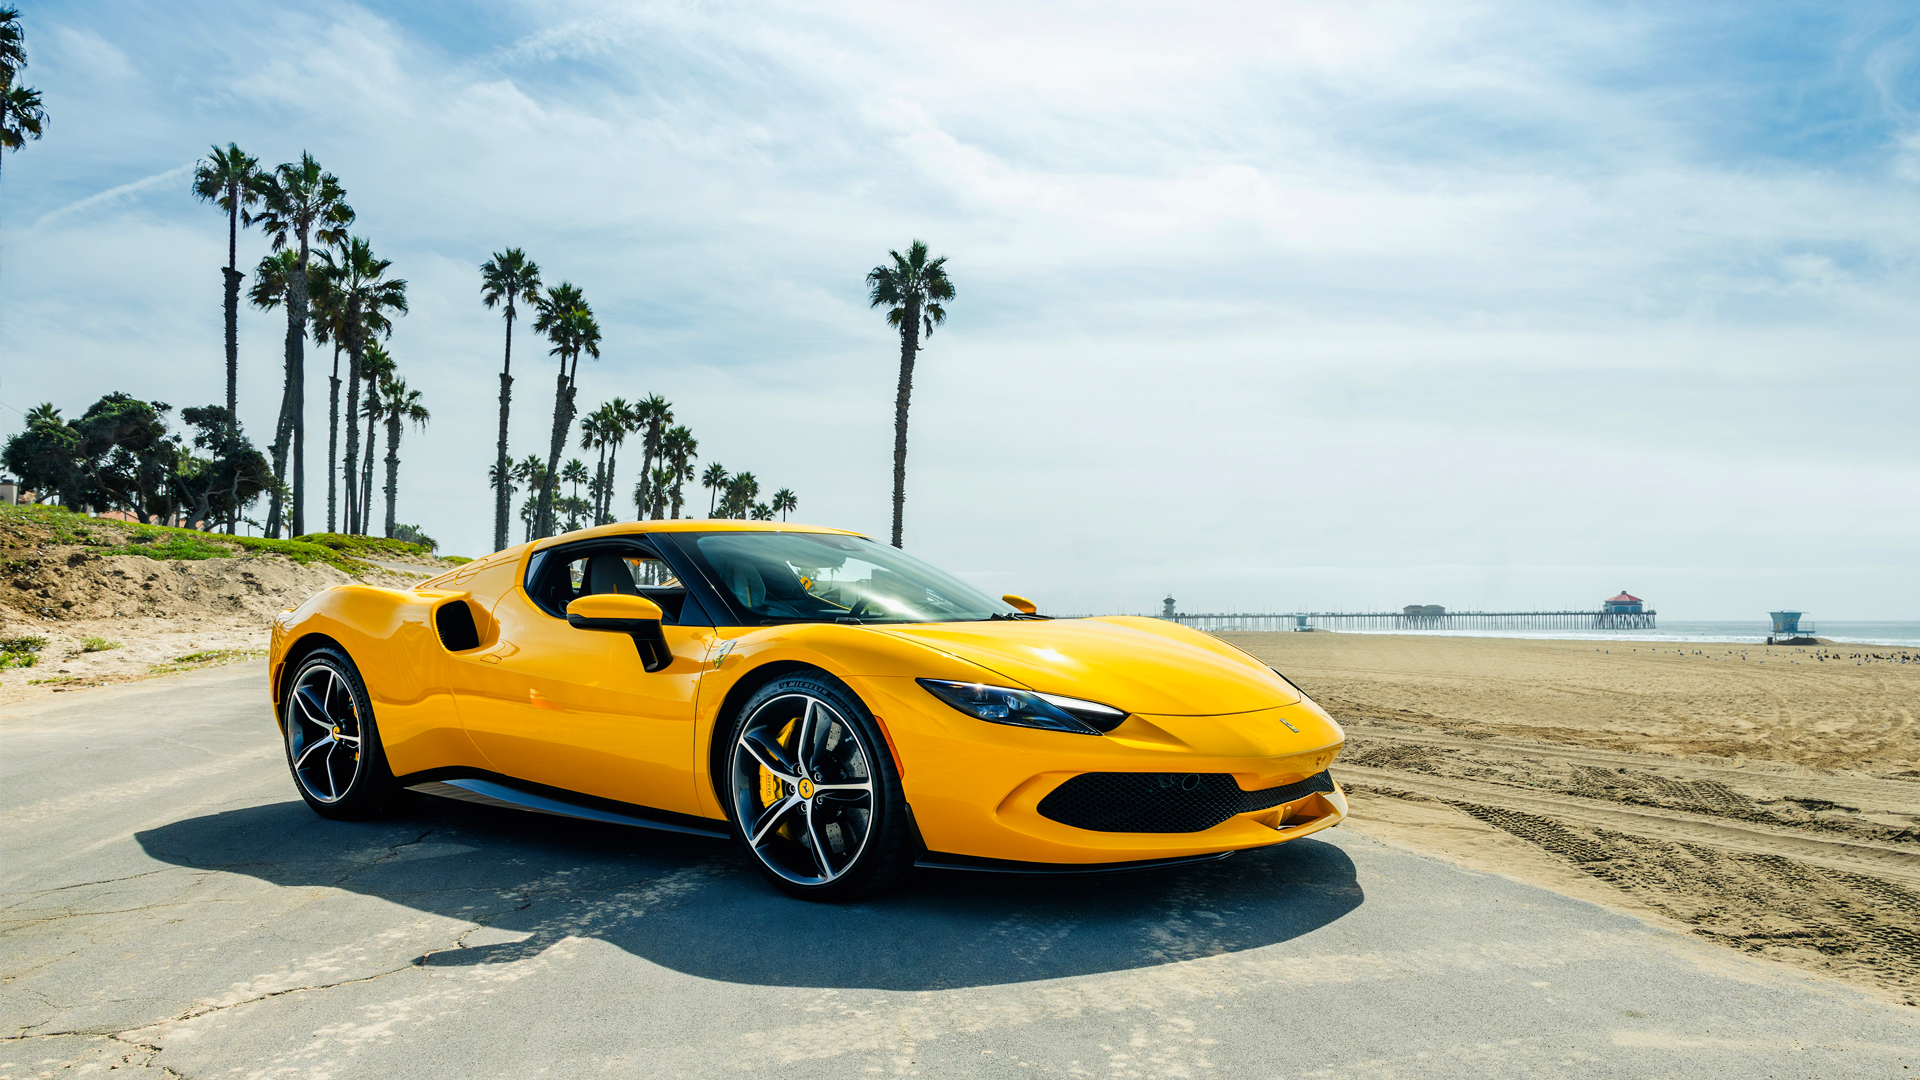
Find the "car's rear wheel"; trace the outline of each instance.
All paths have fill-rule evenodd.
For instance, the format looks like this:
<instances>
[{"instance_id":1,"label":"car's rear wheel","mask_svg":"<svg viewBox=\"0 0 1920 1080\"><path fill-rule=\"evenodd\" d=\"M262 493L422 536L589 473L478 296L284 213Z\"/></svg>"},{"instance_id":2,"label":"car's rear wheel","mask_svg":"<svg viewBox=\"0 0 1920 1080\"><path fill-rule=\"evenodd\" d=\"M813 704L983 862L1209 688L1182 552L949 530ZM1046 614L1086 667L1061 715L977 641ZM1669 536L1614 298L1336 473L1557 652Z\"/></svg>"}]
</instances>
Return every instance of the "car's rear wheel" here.
<instances>
[{"instance_id":1,"label":"car's rear wheel","mask_svg":"<svg viewBox=\"0 0 1920 1080\"><path fill-rule=\"evenodd\" d=\"M315 812L332 819L360 819L379 815L396 803L400 790L385 759L368 693L355 665L343 650L328 645L311 651L298 661L283 703L282 728L289 767L300 795Z\"/></svg>"},{"instance_id":2,"label":"car's rear wheel","mask_svg":"<svg viewBox=\"0 0 1920 1080\"><path fill-rule=\"evenodd\" d=\"M776 679L755 693L736 713L727 747L728 804L736 836L766 878L788 895L824 901L846 900L895 885L912 867L914 851L898 774L878 724L857 697L829 677L802 673Z\"/></svg>"}]
</instances>

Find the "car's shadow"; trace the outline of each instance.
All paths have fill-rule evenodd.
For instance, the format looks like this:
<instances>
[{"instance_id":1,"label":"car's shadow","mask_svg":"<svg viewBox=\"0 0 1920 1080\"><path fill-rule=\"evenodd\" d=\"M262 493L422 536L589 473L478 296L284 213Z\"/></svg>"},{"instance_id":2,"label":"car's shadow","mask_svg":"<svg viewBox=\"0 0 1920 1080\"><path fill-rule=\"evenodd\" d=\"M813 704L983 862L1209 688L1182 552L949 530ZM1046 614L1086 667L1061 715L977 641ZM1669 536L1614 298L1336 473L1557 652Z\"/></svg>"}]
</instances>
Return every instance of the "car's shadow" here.
<instances>
[{"instance_id":1,"label":"car's shadow","mask_svg":"<svg viewBox=\"0 0 1920 1080\"><path fill-rule=\"evenodd\" d=\"M1207 864L1115 875L1040 877L918 870L904 888L850 905L827 905L787 899L770 888L731 844L424 798L397 819L375 823L336 823L319 818L296 800L184 820L137 834L146 853L172 864L247 874L282 886L340 888L483 926L458 947L429 954L419 962L438 965L494 964L530 957L565 937L596 937L654 963L699 977L763 985L922 990L1007 983L1133 969L1255 948L1297 937L1340 918L1364 899L1352 862L1339 847L1309 838Z\"/></svg>"}]
</instances>

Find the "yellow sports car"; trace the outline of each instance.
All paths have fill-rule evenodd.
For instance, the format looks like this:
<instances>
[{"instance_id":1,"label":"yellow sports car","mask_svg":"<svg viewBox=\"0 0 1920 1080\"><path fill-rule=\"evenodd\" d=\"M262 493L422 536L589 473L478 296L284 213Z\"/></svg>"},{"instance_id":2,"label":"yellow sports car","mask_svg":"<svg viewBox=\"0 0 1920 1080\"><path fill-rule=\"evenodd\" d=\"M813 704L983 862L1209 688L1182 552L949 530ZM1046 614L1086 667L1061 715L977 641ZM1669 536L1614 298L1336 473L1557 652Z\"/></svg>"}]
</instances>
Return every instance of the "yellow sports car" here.
<instances>
[{"instance_id":1,"label":"yellow sports car","mask_svg":"<svg viewBox=\"0 0 1920 1080\"><path fill-rule=\"evenodd\" d=\"M1215 858L1300 837L1340 822L1346 798L1327 772L1345 737L1328 715L1274 670L1220 640L1165 620L1131 617L1048 619L1017 595L996 599L895 549L847 531L760 522L690 520L617 523L506 549L404 591L349 584L324 591L274 620L270 684L291 772L300 795L322 816L357 819L393 808L404 789L595 820L737 839L771 883L794 896L839 900L887 887L917 865L1025 872L1103 871Z\"/></svg>"}]
</instances>

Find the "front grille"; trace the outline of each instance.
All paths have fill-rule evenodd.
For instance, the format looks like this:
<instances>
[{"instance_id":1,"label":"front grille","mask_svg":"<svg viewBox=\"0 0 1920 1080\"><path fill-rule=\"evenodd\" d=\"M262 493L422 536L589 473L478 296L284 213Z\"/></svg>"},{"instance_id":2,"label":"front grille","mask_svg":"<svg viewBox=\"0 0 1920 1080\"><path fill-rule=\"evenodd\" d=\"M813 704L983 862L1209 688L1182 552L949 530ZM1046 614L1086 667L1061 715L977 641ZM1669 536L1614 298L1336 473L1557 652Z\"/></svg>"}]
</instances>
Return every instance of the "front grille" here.
<instances>
[{"instance_id":1,"label":"front grille","mask_svg":"<svg viewBox=\"0 0 1920 1080\"><path fill-rule=\"evenodd\" d=\"M1098 832L1184 833L1205 831L1239 814L1268 809L1317 793L1335 790L1329 773L1324 771L1294 783L1253 791L1241 790L1230 774L1125 773L1087 773L1072 777L1042 799L1037 808L1044 817L1072 827Z\"/></svg>"}]
</instances>

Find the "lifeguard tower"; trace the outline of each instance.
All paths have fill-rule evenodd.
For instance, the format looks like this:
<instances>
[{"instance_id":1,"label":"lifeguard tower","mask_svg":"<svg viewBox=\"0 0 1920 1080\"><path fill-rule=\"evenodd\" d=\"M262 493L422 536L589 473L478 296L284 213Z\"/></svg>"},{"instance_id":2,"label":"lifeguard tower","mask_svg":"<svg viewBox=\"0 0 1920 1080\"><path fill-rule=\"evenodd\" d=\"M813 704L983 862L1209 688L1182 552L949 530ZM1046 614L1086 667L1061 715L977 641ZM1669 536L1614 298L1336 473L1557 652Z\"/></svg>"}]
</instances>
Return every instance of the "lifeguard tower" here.
<instances>
[{"instance_id":1,"label":"lifeguard tower","mask_svg":"<svg viewBox=\"0 0 1920 1080\"><path fill-rule=\"evenodd\" d=\"M1768 645L1779 644L1817 644L1814 624L1809 623L1802 625L1800 621L1805 613L1794 611L1776 611L1769 613L1772 621L1771 631L1767 641Z\"/></svg>"}]
</instances>

